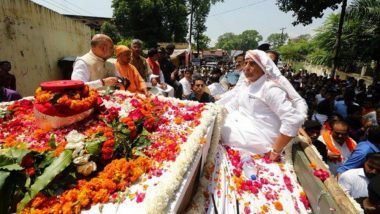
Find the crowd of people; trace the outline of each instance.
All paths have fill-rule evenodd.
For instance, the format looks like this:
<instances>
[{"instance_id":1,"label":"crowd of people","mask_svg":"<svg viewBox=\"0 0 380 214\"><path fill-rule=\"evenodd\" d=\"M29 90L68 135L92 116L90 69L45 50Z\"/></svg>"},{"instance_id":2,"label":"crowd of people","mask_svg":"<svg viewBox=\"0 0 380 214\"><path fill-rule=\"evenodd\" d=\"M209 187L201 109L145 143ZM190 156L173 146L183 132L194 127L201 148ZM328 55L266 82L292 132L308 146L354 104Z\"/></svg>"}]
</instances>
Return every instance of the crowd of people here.
<instances>
[{"instance_id":1,"label":"crowd of people","mask_svg":"<svg viewBox=\"0 0 380 214\"><path fill-rule=\"evenodd\" d=\"M351 78L344 80L308 72L304 70L297 72L293 71L290 66L285 66L280 70L276 65L280 55L274 51L251 50L234 57L232 64L219 63L214 67L179 67L170 57L176 47L171 44L164 48L155 47L148 50L147 59L143 56L141 40L134 39L129 47L121 45L115 47L110 37L98 33L91 39L91 51L75 60L72 76L72 80L81 80L92 87L101 88L111 86L137 93L154 94L202 102L214 102L225 107L228 112L222 131L222 143L244 152L268 155L274 161L279 159L285 146L298 134L303 135L307 142L314 145L334 176L336 176L343 189L357 200L365 199L363 203L368 212L379 210L380 202L379 184L380 176L380 84L375 82L367 87L364 81ZM1 90L15 90L15 79L9 73L6 65L2 61L0 65L1 77ZM109 60L115 53L116 61Z\"/></svg>"}]
</instances>

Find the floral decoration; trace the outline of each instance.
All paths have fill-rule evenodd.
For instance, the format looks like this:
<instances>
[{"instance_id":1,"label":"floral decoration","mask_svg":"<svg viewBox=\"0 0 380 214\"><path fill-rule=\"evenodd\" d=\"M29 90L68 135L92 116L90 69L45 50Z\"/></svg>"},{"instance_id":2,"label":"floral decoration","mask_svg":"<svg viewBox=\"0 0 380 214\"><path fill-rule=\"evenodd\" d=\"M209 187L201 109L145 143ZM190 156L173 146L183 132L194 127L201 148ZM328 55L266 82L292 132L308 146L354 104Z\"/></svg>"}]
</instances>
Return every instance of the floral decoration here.
<instances>
[{"instance_id":1,"label":"floral decoration","mask_svg":"<svg viewBox=\"0 0 380 214\"><path fill-rule=\"evenodd\" d=\"M29 98L0 106L0 157L7 161L0 163L0 172L11 180L17 177L17 182L12 184L6 182L1 185L9 187L8 191L13 195L3 207L0 206L0 213L16 212L27 213L77 213L93 208L96 204L115 203L123 203L133 199L134 203L144 204L148 213L151 206L159 208L163 212L177 189L185 172L190 165L195 154L204 143L205 132L217 113L211 105L152 96L147 97L126 92L117 92L111 95L97 94L92 88L85 88L84 91L74 91L59 95L52 92L37 89L35 99ZM37 125L33 112L36 103L54 105L80 110L86 109L90 106L95 107L94 113L82 121L57 129L44 129ZM130 190L131 186L142 186L138 191ZM99 95L102 105L96 107L97 99Z\"/></svg>"}]
</instances>

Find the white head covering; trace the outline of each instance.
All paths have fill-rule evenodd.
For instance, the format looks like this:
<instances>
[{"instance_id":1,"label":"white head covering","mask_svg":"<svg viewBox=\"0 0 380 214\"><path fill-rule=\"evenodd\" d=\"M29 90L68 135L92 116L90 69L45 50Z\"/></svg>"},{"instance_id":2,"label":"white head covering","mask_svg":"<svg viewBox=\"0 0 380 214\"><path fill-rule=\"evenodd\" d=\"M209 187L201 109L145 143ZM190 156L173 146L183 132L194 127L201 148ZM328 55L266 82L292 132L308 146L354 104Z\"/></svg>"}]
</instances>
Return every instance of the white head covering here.
<instances>
[{"instance_id":1,"label":"white head covering","mask_svg":"<svg viewBox=\"0 0 380 214\"><path fill-rule=\"evenodd\" d=\"M301 113L306 119L307 115L307 111L308 107L304 99L301 97L288 80L287 78L282 75L278 68L270 58L264 51L258 50L250 50L246 52L245 59L253 59L256 64L262 69L266 76L268 80L272 80L275 84L277 86L284 90L287 94L289 99L300 114Z\"/></svg>"},{"instance_id":2,"label":"white head covering","mask_svg":"<svg viewBox=\"0 0 380 214\"><path fill-rule=\"evenodd\" d=\"M256 64L258 64L261 69L263 70L265 74L269 79L274 80L278 79L282 74L274 63L264 51L258 50L250 50L246 52L245 59L252 59L254 60Z\"/></svg>"}]
</instances>

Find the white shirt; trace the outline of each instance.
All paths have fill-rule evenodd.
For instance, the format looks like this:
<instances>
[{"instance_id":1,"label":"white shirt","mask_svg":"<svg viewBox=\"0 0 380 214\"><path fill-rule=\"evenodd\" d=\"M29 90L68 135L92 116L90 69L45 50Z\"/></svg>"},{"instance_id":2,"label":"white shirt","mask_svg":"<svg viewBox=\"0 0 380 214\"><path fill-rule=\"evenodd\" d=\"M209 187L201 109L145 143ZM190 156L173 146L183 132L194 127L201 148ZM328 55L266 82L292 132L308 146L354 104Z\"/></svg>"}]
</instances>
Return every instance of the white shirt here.
<instances>
[{"instance_id":1,"label":"white shirt","mask_svg":"<svg viewBox=\"0 0 380 214\"><path fill-rule=\"evenodd\" d=\"M368 197L368 189L367 189L369 182L368 178L365 176L364 169L362 168L357 168L355 169L347 170L341 174L338 181L344 191L352 197L355 198Z\"/></svg>"},{"instance_id":2,"label":"white shirt","mask_svg":"<svg viewBox=\"0 0 380 214\"><path fill-rule=\"evenodd\" d=\"M265 74L256 81L247 85L244 81L238 88L237 92L227 105L231 104L229 110L225 123L221 130L223 143L235 148L261 154L268 152L277 137L281 133L288 136L295 136L304 121L304 117L294 108L289 100L285 91L279 87L275 87L272 81L266 79Z\"/></svg>"},{"instance_id":3,"label":"white shirt","mask_svg":"<svg viewBox=\"0 0 380 214\"><path fill-rule=\"evenodd\" d=\"M183 78L179 81L181 84L183 88L183 94L184 96L188 96L192 91L191 86L191 84L185 77Z\"/></svg>"},{"instance_id":4,"label":"white shirt","mask_svg":"<svg viewBox=\"0 0 380 214\"><path fill-rule=\"evenodd\" d=\"M317 104L318 104L326 98L322 97L322 95L321 94L317 94L315 97L316 101L317 99Z\"/></svg>"},{"instance_id":5,"label":"white shirt","mask_svg":"<svg viewBox=\"0 0 380 214\"><path fill-rule=\"evenodd\" d=\"M118 76L115 71L115 65L111 61L102 59L96 55L91 50L83 56L77 58L73 66L73 71L71 77L72 80L79 80L83 81L88 85L95 88L99 88L102 87L102 83L101 79L112 76Z\"/></svg>"},{"instance_id":6,"label":"white shirt","mask_svg":"<svg viewBox=\"0 0 380 214\"><path fill-rule=\"evenodd\" d=\"M73 80L80 80L84 82L91 87L98 88L102 87L103 86L101 80L88 81L90 80L90 73L85 62L81 60L79 60L75 62L71 78Z\"/></svg>"},{"instance_id":7,"label":"white shirt","mask_svg":"<svg viewBox=\"0 0 380 214\"><path fill-rule=\"evenodd\" d=\"M217 83L213 83L208 86L209 89L212 96L215 96L220 95L226 92L226 89L220 84L222 83L215 82Z\"/></svg>"},{"instance_id":8,"label":"white shirt","mask_svg":"<svg viewBox=\"0 0 380 214\"><path fill-rule=\"evenodd\" d=\"M338 143L330 136L334 145L340 152L342 157L342 161L339 163L334 162L330 161L327 161L327 165L329 166L329 169L334 176L337 172L337 169L348 159L351 154L351 152L347 146L347 145L345 142L342 146ZM322 135L321 134L318 138L318 140L319 140L325 144L326 144L324 140Z\"/></svg>"},{"instance_id":9,"label":"white shirt","mask_svg":"<svg viewBox=\"0 0 380 214\"><path fill-rule=\"evenodd\" d=\"M287 96L287 99L291 101L293 107L306 119L308 110L308 107L305 101L295 90L289 81L283 76L282 76L276 80L276 84L274 84L285 91L286 91ZM239 90L240 86L245 84L244 82L245 78L246 80L244 72L242 72L236 85L232 90L228 91L221 96L221 99L216 102L217 104L222 105L228 110L231 108L231 104L230 100L234 97L235 97Z\"/></svg>"}]
</instances>

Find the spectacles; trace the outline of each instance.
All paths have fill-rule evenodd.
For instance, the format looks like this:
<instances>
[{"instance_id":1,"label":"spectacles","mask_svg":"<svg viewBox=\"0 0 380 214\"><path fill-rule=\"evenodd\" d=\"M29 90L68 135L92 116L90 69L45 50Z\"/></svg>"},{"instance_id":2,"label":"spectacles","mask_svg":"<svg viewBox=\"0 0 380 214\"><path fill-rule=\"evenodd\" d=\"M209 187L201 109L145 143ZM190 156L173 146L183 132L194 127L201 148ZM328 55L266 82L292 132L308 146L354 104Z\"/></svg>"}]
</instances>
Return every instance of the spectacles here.
<instances>
[{"instance_id":1,"label":"spectacles","mask_svg":"<svg viewBox=\"0 0 380 214\"><path fill-rule=\"evenodd\" d=\"M196 84L193 86L200 87L204 87L204 84Z\"/></svg>"}]
</instances>

